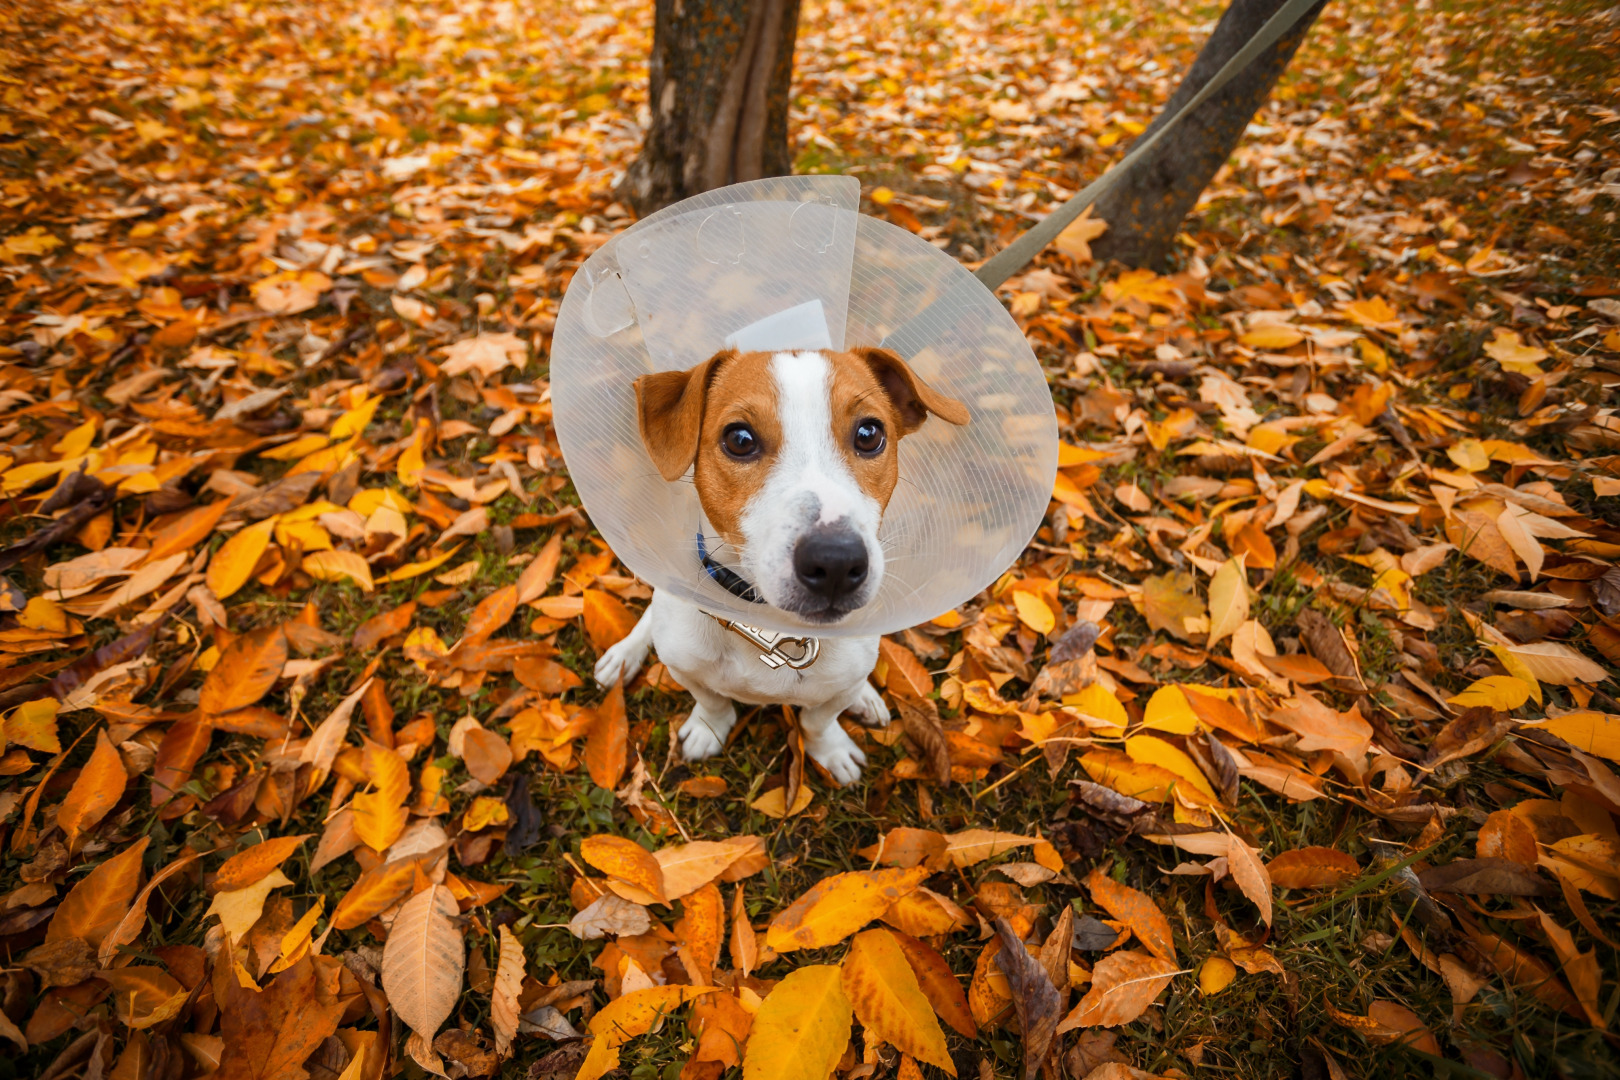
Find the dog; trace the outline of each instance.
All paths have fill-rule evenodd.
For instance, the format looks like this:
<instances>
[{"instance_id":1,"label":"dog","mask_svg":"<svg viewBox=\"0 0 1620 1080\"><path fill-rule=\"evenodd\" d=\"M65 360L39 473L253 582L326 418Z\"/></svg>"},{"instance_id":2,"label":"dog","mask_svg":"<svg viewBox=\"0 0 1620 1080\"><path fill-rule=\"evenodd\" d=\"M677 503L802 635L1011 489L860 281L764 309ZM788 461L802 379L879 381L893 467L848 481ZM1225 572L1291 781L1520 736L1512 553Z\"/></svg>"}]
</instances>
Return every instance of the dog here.
<instances>
[{"instance_id":1,"label":"dog","mask_svg":"<svg viewBox=\"0 0 1620 1080\"><path fill-rule=\"evenodd\" d=\"M694 557L734 593L759 598L812 624L835 625L878 595L886 557L877 533L899 475L897 443L932 417L957 426L970 420L965 405L930 388L897 354L879 347L847 350L723 351L687 370L644 375L635 381L640 434L653 463L667 482L679 482L690 472L706 518L730 551L735 571L710 562L700 535ZM734 703L795 705L806 751L842 786L857 782L867 759L836 721L845 710L870 727L889 723L888 706L867 677L877 664L878 637L819 638L819 654L808 668L771 667L761 661L761 649L695 605L657 590L633 632L602 654L593 673L601 686L633 678L651 649L694 698L695 706L679 732L681 753L690 762L720 753L737 718Z\"/></svg>"}]
</instances>

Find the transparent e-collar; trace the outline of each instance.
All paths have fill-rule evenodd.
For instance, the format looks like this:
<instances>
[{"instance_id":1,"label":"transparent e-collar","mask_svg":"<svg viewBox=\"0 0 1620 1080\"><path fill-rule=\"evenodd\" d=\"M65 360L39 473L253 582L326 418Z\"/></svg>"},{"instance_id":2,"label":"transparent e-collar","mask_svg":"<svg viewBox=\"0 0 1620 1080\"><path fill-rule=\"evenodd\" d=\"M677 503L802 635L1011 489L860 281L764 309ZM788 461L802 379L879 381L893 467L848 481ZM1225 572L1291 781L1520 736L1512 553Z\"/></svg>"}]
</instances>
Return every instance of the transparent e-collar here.
<instances>
[{"instance_id":1,"label":"transparent e-collar","mask_svg":"<svg viewBox=\"0 0 1620 1080\"><path fill-rule=\"evenodd\" d=\"M552 344L550 375L555 426L572 479L591 519L622 562L648 583L726 618L780 633L849 636L888 633L929 620L975 596L1015 561L1044 518L1057 466L1057 428L1047 381L1021 331L997 298L951 257L907 231L858 213L859 183L854 177L802 176L755 181L707 192L653 214L607 242L576 272L562 303ZM727 346L746 350L841 349L878 345L899 353L929 385L967 405L971 421L960 428L933 419L898 443L900 477L879 532L886 551L884 579L875 599L834 626L815 625L767 603L749 603L723 588L702 568L693 539L705 524L694 485L662 480L639 436L633 384L644 373L690 368Z\"/></svg>"}]
</instances>

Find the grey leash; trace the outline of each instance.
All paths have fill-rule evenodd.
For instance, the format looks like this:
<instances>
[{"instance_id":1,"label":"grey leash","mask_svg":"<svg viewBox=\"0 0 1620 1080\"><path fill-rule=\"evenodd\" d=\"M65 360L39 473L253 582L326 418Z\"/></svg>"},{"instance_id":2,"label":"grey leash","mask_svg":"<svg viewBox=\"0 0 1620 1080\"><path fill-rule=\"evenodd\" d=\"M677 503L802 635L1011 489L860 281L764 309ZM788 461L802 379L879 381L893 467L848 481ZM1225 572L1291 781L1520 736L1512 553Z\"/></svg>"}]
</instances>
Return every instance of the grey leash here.
<instances>
[{"instance_id":1,"label":"grey leash","mask_svg":"<svg viewBox=\"0 0 1620 1080\"><path fill-rule=\"evenodd\" d=\"M1136 144L1125 157L1101 176L983 264L975 273L980 282L993 291L1025 266L1065 228L1108 191L1177 124L1240 73L1255 59L1279 40L1319 0L1289 0L1260 29L1202 88L1163 125Z\"/></svg>"}]
</instances>

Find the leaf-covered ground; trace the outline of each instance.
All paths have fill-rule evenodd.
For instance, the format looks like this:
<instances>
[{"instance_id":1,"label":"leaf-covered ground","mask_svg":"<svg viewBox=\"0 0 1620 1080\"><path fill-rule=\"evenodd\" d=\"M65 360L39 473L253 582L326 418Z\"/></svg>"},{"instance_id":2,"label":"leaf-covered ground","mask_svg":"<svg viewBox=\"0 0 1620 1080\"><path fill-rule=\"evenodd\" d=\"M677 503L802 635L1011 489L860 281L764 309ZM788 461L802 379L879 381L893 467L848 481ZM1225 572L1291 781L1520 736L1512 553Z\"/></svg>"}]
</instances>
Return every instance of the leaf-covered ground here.
<instances>
[{"instance_id":1,"label":"leaf-covered ground","mask_svg":"<svg viewBox=\"0 0 1620 1080\"><path fill-rule=\"evenodd\" d=\"M593 657L629 627L649 592L591 536L549 425L547 340L570 273L630 217L611 192L641 138L651 5L359 1L56 2L0 10L0 408L3 896L0 1076L370 1078L434 1066L453 1076L808 1077L1086 1075L1602 1076L1616 1073L1620 657L1620 269L1620 18L1596 2L1332 4L1180 238L1170 275L1093 265L1081 226L1002 292L1049 373L1065 445L1050 518L1017 567L971 605L886 641L876 678L897 709L887 733L850 728L873 760L859 788L837 790L792 755L778 709L752 712L722 758L689 768L668 754L689 700L656 665L621 694L590 681ZM804 6L791 130L799 169L860 175L865 205L973 264L1114 161L1169 94L1221 9L1167 4L826 3Z\"/></svg>"}]
</instances>

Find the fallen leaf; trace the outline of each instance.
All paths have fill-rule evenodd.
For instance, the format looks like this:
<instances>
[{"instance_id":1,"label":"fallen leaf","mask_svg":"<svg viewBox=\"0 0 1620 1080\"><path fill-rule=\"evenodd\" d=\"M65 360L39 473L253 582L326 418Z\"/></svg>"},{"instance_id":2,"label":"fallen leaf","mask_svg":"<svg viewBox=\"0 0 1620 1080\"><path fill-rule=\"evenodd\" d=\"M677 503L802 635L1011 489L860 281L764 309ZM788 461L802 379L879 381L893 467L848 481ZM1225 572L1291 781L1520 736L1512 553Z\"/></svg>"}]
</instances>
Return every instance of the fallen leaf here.
<instances>
[{"instance_id":1,"label":"fallen leaf","mask_svg":"<svg viewBox=\"0 0 1620 1080\"><path fill-rule=\"evenodd\" d=\"M383 988L393 1009L413 1032L430 1039L449 1016L461 991L464 957L462 937L452 921L458 914L457 905L448 887L431 884L404 904L395 917L383 948L381 974Z\"/></svg>"},{"instance_id":2,"label":"fallen leaf","mask_svg":"<svg viewBox=\"0 0 1620 1080\"><path fill-rule=\"evenodd\" d=\"M1174 964L1158 957L1133 950L1121 950L1105 957L1093 967L1090 989L1074 1009L1057 1027L1058 1034L1079 1027L1115 1027L1130 1023L1137 1019L1168 985L1178 972Z\"/></svg>"},{"instance_id":3,"label":"fallen leaf","mask_svg":"<svg viewBox=\"0 0 1620 1080\"><path fill-rule=\"evenodd\" d=\"M899 898L913 891L931 873L925 867L834 874L825 878L773 919L767 933L766 944L779 953L827 946L843 940L882 915Z\"/></svg>"},{"instance_id":4,"label":"fallen leaf","mask_svg":"<svg viewBox=\"0 0 1620 1080\"><path fill-rule=\"evenodd\" d=\"M767 994L755 1015L743 1062L743 1080L828 1080L849 1042L853 1009L843 989L840 967L829 965L807 965L791 972ZM594 1080L585 1076L575 1080Z\"/></svg>"}]
</instances>

